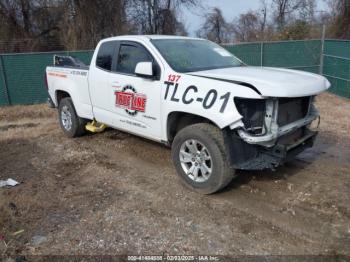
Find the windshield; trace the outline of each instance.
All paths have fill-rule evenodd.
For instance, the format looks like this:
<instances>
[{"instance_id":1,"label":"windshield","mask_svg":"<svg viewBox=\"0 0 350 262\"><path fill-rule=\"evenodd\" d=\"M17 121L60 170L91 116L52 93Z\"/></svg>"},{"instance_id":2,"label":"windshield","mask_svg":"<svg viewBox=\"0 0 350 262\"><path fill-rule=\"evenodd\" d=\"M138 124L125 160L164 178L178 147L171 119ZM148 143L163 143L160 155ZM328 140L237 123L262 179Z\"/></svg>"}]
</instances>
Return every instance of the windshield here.
<instances>
[{"instance_id":1,"label":"windshield","mask_svg":"<svg viewBox=\"0 0 350 262\"><path fill-rule=\"evenodd\" d=\"M214 43L206 40L194 39L156 39L151 41L162 55L167 62L175 71L184 73L189 72L208 70L215 69L233 67L241 66L242 62L225 49Z\"/></svg>"}]
</instances>

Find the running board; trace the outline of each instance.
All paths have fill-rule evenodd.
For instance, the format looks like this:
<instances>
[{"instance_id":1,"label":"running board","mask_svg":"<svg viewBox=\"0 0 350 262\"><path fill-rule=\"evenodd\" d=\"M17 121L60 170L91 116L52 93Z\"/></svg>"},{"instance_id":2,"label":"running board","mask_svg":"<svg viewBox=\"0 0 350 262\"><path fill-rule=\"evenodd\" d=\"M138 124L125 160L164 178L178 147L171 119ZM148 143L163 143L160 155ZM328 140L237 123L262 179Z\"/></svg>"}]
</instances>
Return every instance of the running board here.
<instances>
[{"instance_id":1,"label":"running board","mask_svg":"<svg viewBox=\"0 0 350 262\"><path fill-rule=\"evenodd\" d=\"M96 133L103 132L107 126L104 124L96 122L98 121L92 120L94 121L90 122L85 126L86 130L90 131L91 132Z\"/></svg>"}]
</instances>

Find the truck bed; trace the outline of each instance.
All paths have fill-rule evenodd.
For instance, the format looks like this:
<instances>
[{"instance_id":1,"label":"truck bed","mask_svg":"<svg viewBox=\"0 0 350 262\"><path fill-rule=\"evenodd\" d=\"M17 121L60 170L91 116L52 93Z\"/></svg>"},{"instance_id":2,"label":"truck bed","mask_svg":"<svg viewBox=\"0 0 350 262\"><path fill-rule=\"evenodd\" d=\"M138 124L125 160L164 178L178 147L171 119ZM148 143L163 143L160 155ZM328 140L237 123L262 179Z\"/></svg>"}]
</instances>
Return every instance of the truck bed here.
<instances>
[{"instance_id":1,"label":"truck bed","mask_svg":"<svg viewBox=\"0 0 350 262\"><path fill-rule=\"evenodd\" d=\"M80 66L66 66L50 66L46 68L46 72L48 88L48 92L55 106L58 106L58 100L57 102L58 93L66 92L70 94L76 108L77 114L81 117L89 119L93 118L91 102L90 103L89 86L88 81L89 67L87 66L83 68Z\"/></svg>"}]
</instances>

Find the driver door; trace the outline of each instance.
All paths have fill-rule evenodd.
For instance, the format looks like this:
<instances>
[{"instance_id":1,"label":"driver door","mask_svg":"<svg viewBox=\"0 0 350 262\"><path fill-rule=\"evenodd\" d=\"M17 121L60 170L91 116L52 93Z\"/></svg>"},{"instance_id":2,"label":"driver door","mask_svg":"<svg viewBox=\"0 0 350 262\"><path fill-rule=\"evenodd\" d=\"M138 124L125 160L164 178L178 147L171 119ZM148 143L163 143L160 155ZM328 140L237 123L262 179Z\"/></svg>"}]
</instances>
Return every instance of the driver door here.
<instances>
[{"instance_id":1,"label":"driver door","mask_svg":"<svg viewBox=\"0 0 350 262\"><path fill-rule=\"evenodd\" d=\"M110 76L110 87L113 92L114 98L113 112L115 115L114 119L117 120L116 127L138 135L150 138L154 140L161 140L160 97L161 95L160 68L157 62L148 50L142 44L131 41L121 41L118 48L116 56L117 60ZM142 77L135 74L136 65L140 62L152 62L154 77Z\"/></svg>"}]
</instances>

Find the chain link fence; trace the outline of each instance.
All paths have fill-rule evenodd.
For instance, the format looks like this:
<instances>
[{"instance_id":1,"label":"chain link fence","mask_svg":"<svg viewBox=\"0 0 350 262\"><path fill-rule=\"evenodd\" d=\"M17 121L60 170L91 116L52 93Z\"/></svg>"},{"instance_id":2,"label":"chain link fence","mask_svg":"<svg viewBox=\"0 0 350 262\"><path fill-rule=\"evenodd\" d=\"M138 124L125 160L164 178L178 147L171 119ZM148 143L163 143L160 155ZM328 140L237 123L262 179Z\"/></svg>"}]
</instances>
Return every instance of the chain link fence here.
<instances>
[{"instance_id":1,"label":"chain link fence","mask_svg":"<svg viewBox=\"0 0 350 262\"><path fill-rule=\"evenodd\" d=\"M344 97L350 98L350 41L330 40L309 40L305 41L292 41L249 43L244 43L232 45L224 45L225 48L234 54L247 64L255 66L264 66L279 67L300 70L316 73L320 73L326 76L332 84L330 91ZM47 97L47 93L44 87L44 77L45 67L53 63L52 59L54 54L67 55L71 55L80 59L87 64L89 64L94 51L75 51L73 52L57 52L35 53L11 54L0 54L0 106L22 104L32 104L45 102Z\"/></svg>"}]
</instances>

